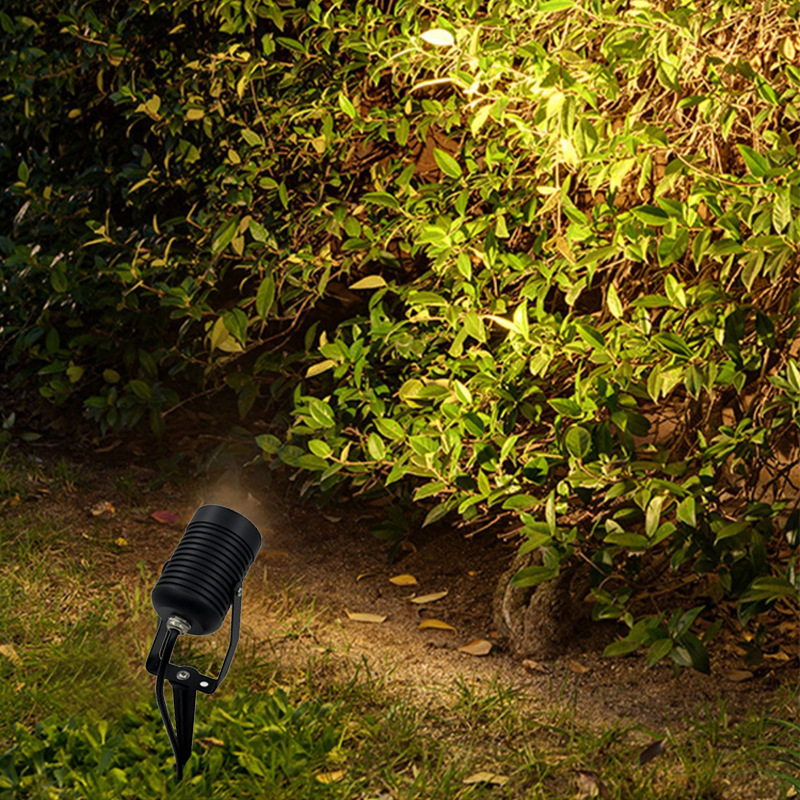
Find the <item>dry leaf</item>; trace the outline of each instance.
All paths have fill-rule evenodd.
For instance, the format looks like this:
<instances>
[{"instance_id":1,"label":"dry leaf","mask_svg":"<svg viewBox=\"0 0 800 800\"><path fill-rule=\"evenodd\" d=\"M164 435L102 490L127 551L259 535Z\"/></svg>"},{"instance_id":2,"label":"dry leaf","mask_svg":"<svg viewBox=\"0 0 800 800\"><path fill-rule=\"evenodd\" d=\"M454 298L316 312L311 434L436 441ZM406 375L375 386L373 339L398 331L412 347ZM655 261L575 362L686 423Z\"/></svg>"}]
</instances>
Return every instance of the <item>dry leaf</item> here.
<instances>
[{"instance_id":1,"label":"dry leaf","mask_svg":"<svg viewBox=\"0 0 800 800\"><path fill-rule=\"evenodd\" d=\"M544 673L548 673L549 669L544 665L534 660L530 659L526 659L522 661L522 666L527 669L531 671L535 671Z\"/></svg>"},{"instance_id":2,"label":"dry leaf","mask_svg":"<svg viewBox=\"0 0 800 800\"><path fill-rule=\"evenodd\" d=\"M123 537L119 537L115 540L115 544L121 547L129 546L128 545L128 541Z\"/></svg>"},{"instance_id":3,"label":"dry leaf","mask_svg":"<svg viewBox=\"0 0 800 800\"><path fill-rule=\"evenodd\" d=\"M356 582L358 582L366 578L375 576L375 573L371 573L367 572L369 573L362 573L356 576Z\"/></svg>"},{"instance_id":4,"label":"dry leaf","mask_svg":"<svg viewBox=\"0 0 800 800\"><path fill-rule=\"evenodd\" d=\"M342 780L346 771L342 769L329 772L316 774L316 780L321 783L326 784L335 783Z\"/></svg>"},{"instance_id":5,"label":"dry leaf","mask_svg":"<svg viewBox=\"0 0 800 800\"><path fill-rule=\"evenodd\" d=\"M117 439L110 444L106 446L99 448L95 449L94 452L100 454L109 452L117 447L122 444L122 440Z\"/></svg>"},{"instance_id":6,"label":"dry leaf","mask_svg":"<svg viewBox=\"0 0 800 800\"><path fill-rule=\"evenodd\" d=\"M568 668L573 672L577 674L584 674L590 671L590 668L586 666L575 660L570 659L567 663Z\"/></svg>"},{"instance_id":7,"label":"dry leaf","mask_svg":"<svg viewBox=\"0 0 800 800\"><path fill-rule=\"evenodd\" d=\"M22 661L12 644L2 644L0 647L0 655L8 658L15 666L22 667Z\"/></svg>"},{"instance_id":8,"label":"dry leaf","mask_svg":"<svg viewBox=\"0 0 800 800\"><path fill-rule=\"evenodd\" d=\"M640 754L638 762L640 766L654 759L663 752L663 740L657 740L646 747Z\"/></svg>"},{"instance_id":9,"label":"dry leaf","mask_svg":"<svg viewBox=\"0 0 800 800\"><path fill-rule=\"evenodd\" d=\"M418 581L413 575L409 574L401 574L389 578L389 581L395 585L401 586L418 585Z\"/></svg>"},{"instance_id":10,"label":"dry leaf","mask_svg":"<svg viewBox=\"0 0 800 800\"><path fill-rule=\"evenodd\" d=\"M455 632L455 628L447 623L437 619L429 618L422 621L419 626L419 630L430 629L435 629L451 631Z\"/></svg>"},{"instance_id":11,"label":"dry leaf","mask_svg":"<svg viewBox=\"0 0 800 800\"><path fill-rule=\"evenodd\" d=\"M463 783L468 785L480 783L485 783L503 786L508 782L509 777L486 771L480 771L469 776L463 780Z\"/></svg>"},{"instance_id":12,"label":"dry leaf","mask_svg":"<svg viewBox=\"0 0 800 800\"><path fill-rule=\"evenodd\" d=\"M597 797L601 794L602 786L595 772L583 770L575 770L578 787L578 792L576 795L576 800L586 800Z\"/></svg>"},{"instance_id":13,"label":"dry leaf","mask_svg":"<svg viewBox=\"0 0 800 800\"><path fill-rule=\"evenodd\" d=\"M488 655L492 648L492 643L484 639L476 639L458 648L459 651L475 656L483 656Z\"/></svg>"},{"instance_id":14,"label":"dry leaf","mask_svg":"<svg viewBox=\"0 0 800 800\"><path fill-rule=\"evenodd\" d=\"M221 740L213 737L202 737L195 739L199 744L210 747L212 746L223 747L225 743Z\"/></svg>"},{"instance_id":15,"label":"dry leaf","mask_svg":"<svg viewBox=\"0 0 800 800\"><path fill-rule=\"evenodd\" d=\"M765 653L764 656L765 658L769 658L781 661L786 661L791 660L792 656L786 652L782 651L779 651L775 653Z\"/></svg>"},{"instance_id":16,"label":"dry leaf","mask_svg":"<svg viewBox=\"0 0 800 800\"><path fill-rule=\"evenodd\" d=\"M351 612L348 610L346 612L349 619L353 621L368 623L382 623L387 619L387 615L380 615L371 613Z\"/></svg>"},{"instance_id":17,"label":"dry leaf","mask_svg":"<svg viewBox=\"0 0 800 800\"><path fill-rule=\"evenodd\" d=\"M444 591L428 594L417 597L410 598L410 602L417 604L424 604L436 601L444 597L448 594L448 590Z\"/></svg>"},{"instance_id":18,"label":"dry leaf","mask_svg":"<svg viewBox=\"0 0 800 800\"><path fill-rule=\"evenodd\" d=\"M115 512L114 506L108 501L101 501L93 506L90 510L91 516L99 516L103 514L113 515Z\"/></svg>"},{"instance_id":19,"label":"dry leaf","mask_svg":"<svg viewBox=\"0 0 800 800\"><path fill-rule=\"evenodd\" d=\"M447 30L439 28L432 28L420 34L420 38L429 43L438 46L452 46L455 42L453 35Z\"/></svg>"},{"instance_id":20,"label":"dry leaf","mask_svg":"<svg viewBox=\"0 0 800 800\"><path fill-rule=\"evenodd\" d=\"M180 522L180 516L174 512L168 511L156 511L151 514L151 517L162 524L168 524Z\"/></svg>"},{"instance_id":21,"label":"dry leaf","mask_svg":"<svg viewBox=\"0 0 800 800\"><path fill-rule=\"evenodd\" d=\"M725 677L729 680L736 682L742 682L750 679L753 677L753 673L749 670L735 669L726 673Z\"/></svg>"}]
</instances>

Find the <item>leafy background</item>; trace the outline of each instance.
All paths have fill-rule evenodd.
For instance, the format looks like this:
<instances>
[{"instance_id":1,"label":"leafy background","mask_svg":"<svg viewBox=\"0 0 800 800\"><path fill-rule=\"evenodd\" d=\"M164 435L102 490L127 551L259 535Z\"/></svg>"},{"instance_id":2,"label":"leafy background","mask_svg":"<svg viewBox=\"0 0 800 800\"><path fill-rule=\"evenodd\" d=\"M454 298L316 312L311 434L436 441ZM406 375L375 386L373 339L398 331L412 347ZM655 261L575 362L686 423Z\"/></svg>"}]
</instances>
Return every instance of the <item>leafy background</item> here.
<instances>
[{"instance_id":1,"label":"leafy background","mask_svg":"<svg viewBox=\"0 0 800 800\"><path fill-rule=\"evenodd\" d=\"M610 656L649 646L648 659L708 670L706 646L720 626L714 610L735 602L743 626L772 605L797 601L800 386L797 132L800 37L794 3L549 0L542 2L357 3L242 0L60 3L11 1L0 12L0 152L3 279L0 291L0 352L14 404L4 410L4 438L15 436L16 412L33 392L55 404L80 404L104 434L146 423L159 435L176 407L199 396L233 397L244 425L263 421L251 455L298 474L302 493L325 503L344 497L389 502L386 519L373 531L395 548L414 530L446 519L471 531L488 526L542 552L542 562L517 574L518 586L554 579L567 563L593 563L595 618L622 619L631 631L606 651ZM645 568L661 579L669 570L694 577L685 605L657 615L636 603L635 580ZM767 631L759 624L750 646L756 659Z\"/></svg>"}]
</instances>

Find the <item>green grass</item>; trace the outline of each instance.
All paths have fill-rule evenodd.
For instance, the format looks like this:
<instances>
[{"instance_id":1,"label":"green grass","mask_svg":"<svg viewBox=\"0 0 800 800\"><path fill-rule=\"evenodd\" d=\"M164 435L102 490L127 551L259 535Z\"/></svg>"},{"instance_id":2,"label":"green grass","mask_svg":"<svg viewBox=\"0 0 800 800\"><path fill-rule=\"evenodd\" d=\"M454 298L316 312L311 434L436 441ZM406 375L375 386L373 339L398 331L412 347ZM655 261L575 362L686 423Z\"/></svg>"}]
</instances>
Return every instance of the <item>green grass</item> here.
<instances>
[{"instance_id":1,"label":"green grass","mask_svg":"<svg viewBox=\"0 0 800 800\"><path fill-rule=\"evenodd\" d=\"M435 687L407 687L386 671L316 641L322 612L292 589L269 590L263 612L270 623L270 640L263 644L243 635L230 676L214 697L198 697L194 752L181 785L175 786L172 753L152 695L152 679L142 666L156 627L149 594L156 578L141 561L122 581L98 567L106 545L91 538L80 543L89 551L81 561L66 546L76 533L25 503L6 508L0 540L0 644L13 645L15 658L0 654L0 753L0 798L213 797L436 799L521 798L551 800L576 797L580 772L598 777L606 797L622 800L705 800L786 796L800 775L799 726L758 715L732 721L723 701L705 705L680 730L648 731L638 726L595 727L581 720L566 682L553 687L552 707L498 678L481 682L465 677ZM175 657L214 674L223 654L199 637L181 637ZM640 751L656 738L665 739L664 753L639 767ZM26 485L30 477L0 466L0 486ZM465 783L465 779L481 771L507 778L505 785ZM43 478L73 485L81 473L60 467ZM279 663L282 646L306 655L290 664ZM784 708L797 708L795 693L787 687ZM266 581L266 573L253 572L252 581Z\"/></svg>"}]
</instances>

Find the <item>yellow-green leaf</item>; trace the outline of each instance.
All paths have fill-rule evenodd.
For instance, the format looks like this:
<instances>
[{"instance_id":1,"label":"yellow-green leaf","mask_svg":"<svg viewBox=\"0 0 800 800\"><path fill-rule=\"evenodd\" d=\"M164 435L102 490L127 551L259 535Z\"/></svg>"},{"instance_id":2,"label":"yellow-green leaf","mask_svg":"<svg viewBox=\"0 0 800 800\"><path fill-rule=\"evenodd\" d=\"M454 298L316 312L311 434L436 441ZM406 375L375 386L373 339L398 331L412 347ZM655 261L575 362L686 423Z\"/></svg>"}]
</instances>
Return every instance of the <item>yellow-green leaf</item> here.
<instances>
[{"instance_id":1,"label":"yellow-green leaf","mask_svg":"<svg viewBox=\"0 0 800 800\"><path fill-rule=\"evenodd\" d=\"M387 284L383 277L379 275L369 275L357 281L348 288L352 290L365 289L374 289L386 287Z\"/></svg>"}]
</instances>

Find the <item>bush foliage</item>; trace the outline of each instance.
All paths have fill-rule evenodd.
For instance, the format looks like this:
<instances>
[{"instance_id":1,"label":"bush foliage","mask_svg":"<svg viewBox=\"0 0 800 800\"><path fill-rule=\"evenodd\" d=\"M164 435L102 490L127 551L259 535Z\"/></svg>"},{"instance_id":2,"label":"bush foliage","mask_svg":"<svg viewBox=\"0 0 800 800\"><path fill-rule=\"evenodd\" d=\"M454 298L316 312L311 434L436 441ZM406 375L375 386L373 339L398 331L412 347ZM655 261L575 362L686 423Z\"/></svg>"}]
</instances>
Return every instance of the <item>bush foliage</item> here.
<instances>
[{"instance_id":1,"label":"bush foliage","mask_svg":"<svg viewBox=\"0 0 800 800\"><path fill-rule=\"evenodd\" d=\"M174 758L160 719L152 703L141 703L123 711L111 727L106 720L83 714L70 717L65 724L54 715L38 722L32 732L19 723L16 727L15 745L0 755L0 798L58 798L115 797L119 798L162 797L229 797L254 796L295 797L315 793L320 785L316 777L334 764L345 732L332 717L334 705L308 701L292 705L282 689L251 699L239 694L228 700L215 702L208 721L198 723L194 751L201 760L191 757L182 782L175 790ZM230 785L227 790L219 788L224 782Z\"/></svg>"},{"instance_id":2,"label":"bush foliage","mask_svg":"<svg viewBox=\"0 0 800 800\"><path fill-rule=\"evenodd\" d=\"M322 500L353 493L366 500L389 495L394 508L375 534L395 542L406 536L420 507L425 525L447 518L519 533L526 549L542 548L543 562L516 576L521 586L552 579L566 561L590 560L596 568L594 616L624 620L631 633L607 652L624 653L649 644L648 664L663 658L704 669L712 625L698 638L696 619L703 608L734 599L743 624L781 598L797 599L800 280L798 274L800 183L796 144L800 49L795 4L779 0L765 9L733 0L673 4L655 0L459 0L444 4L237 0L61 3L11 0L1 13L0 73L6 88L0 120L4 278L0 302L3 359L12 390L37 390L55 403L78 399L105 433L146 421L159 433L171 408L198 393L232 389L242 418L267 420L271 427L256 439L264 458L289 465ZM697 575L691 609L651 616L629 608L641 563Z\"/></svg>"}]
</instances>

